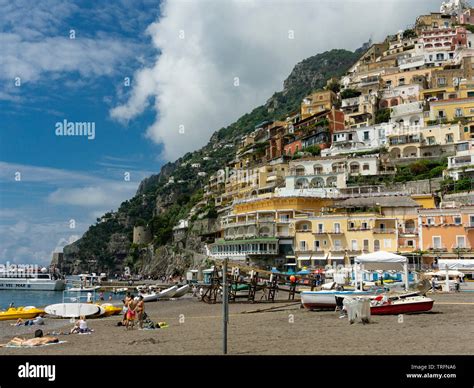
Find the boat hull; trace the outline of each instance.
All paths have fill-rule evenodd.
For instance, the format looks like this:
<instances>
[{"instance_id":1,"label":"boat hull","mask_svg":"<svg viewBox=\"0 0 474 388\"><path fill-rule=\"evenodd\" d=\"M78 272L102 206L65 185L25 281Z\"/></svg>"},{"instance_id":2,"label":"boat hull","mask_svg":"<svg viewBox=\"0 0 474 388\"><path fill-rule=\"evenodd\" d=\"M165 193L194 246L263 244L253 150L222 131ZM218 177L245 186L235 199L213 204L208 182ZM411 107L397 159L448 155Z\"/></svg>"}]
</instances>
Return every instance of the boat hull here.
<instances>
[{"instance_id":1,"label":"boat hull","mask_svg":"<svg viewBox=\"0 0 474 388\"><path fill-rule=\"evenodd\" d=\"M11 308L6 311L4 311L0 312L0 321L9 320L17 320L18 318L25 319L31 319L37 317L37 316L45 313L45 311L43 310L38 309L34 308L29 309L17 308Z\"/></svg>"},{"instance_id":2,"label":"boat hull","mask_svg":"<svg viewBox=\"0 0 474 388\"><path fill-rule=\"evenodd\" d=\"M64 290L66 285L63 280L49 280L30 278L32 279L16 278L2 278L0 281L0 290L14 290L43 291L60 291Z\"/></svg>"},{"instance_id":3,"label":"boat hull","mask_svg":"<svg viewBox=\"0 0 474 388\"><path fill-rule=\"evenodd\" d=\"M371 315L394 315L403 314L424 312L429 311L432 309L434 302L433 300L426 300L426 301L407 303L402 303L398 304L396 303L378 306L371 306Z\"/></svg>"},{"instance_id":4,"label":"boat hull","mask_svg":"<svg viewBox=\"0 0 474 388\"><path fill-rule=\"evenodd\" d=\"M173 298L178 298L184 295L189 291L190 287L188 284L185 285L177 289L176 293L173 296Z\"/></svg>"},{"instance_id":5,"label":"boat hull","mask_svg":"<svg viewBox=\"0 0 474 388\"><path fill-rule=\"evenodd\" d=\"M173 286L169 288L158 293L157 296L158 296L157 299L160 300L172 298L175 294L178 289L178 287L177 286Z\"/></svg>"},{"instance_id":6,"label":"boat hull","mask_svg":"<svg viewBox=\"0 0 474 388\"><path fill-rule=\"evenodd\" d=\"M365 291L307 291L301 292L301 302L303 306L307 309L311 310L318 309L334 309L336 306L336 296L342 296L340 297L348 296L369 295L369 293Z\"/></svg>"}]
</instances>

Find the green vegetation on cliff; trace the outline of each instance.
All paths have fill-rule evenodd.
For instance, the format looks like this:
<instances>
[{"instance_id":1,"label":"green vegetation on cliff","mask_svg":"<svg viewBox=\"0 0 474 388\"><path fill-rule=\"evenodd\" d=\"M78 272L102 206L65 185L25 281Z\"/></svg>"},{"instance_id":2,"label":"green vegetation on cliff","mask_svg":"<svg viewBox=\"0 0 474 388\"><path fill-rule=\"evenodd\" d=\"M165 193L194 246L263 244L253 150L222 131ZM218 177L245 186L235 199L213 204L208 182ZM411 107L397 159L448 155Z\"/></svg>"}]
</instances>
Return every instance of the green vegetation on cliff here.
<instances>
[{"instance_id":1,"label":"green vegetation on cliff","mask_svg":"<svg viewBox=\"0 0 474 388\"><path fill-rule=\"evenodd\" d=\"M358 59L366 46L354 52L343 50L333 50L310 57L297 64L289 76L284 82L284 89L274 94L265 104L254 109L240 118L234 123L217 131L211 138L208 144L199 150L188 153L173 163L168 163L162 167L161 172L142 181L136 195L131 199L123 202L117 212L91 226L81 239L64 248L66 262L85 263L92 258L98 261L98 269L123 264L123 246L127 245L126 250L129 260L137 257L137 247L131 246L133 225L148 225L152 233L155 247L171 243L172 229L181 218L186 218L194 205L202 200L202 187L208 183L209 176L222 168L235 157L236 146L242 136L254 130L256 125L264 121L283 119L292 112L298 111L302 98L315 90L324 88L329 79L342 76ZM214 204L211 200L200 212L192 217L192 221L199 217L215 218L217 214ZM110 242L115 234L120 234L126 243L119 244L120 250L113 250L118 245ZM198 176L195 169L191 167L191 163L200 163L199 171L208 173L205 177ZM173 177L174 183L169 183L169 177ZM319 150L312 149L312 153L318 154Z\"/></svg>"}]
</instances>

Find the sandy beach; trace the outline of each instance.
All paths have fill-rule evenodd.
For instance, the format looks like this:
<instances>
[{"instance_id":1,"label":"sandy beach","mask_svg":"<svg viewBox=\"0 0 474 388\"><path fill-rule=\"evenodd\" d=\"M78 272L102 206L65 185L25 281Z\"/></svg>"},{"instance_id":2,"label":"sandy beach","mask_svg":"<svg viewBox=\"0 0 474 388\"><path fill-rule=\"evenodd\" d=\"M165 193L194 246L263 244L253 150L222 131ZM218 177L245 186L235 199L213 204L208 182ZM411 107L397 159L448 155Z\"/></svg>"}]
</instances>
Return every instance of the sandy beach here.
<instances>
[{"instance_id":1,"label":"sandy beach","mask_svg":"<svg viewBox=\"0 0 474 388\"><path fill-rule=\"evenodd\" d=\"M270 304L230 304L228 353L236 355L385 355L474 355L474 350L470 340L474 335L474 293L438 294L433 296L435 303L432 312L403 316L403 322L399 322L398 316L372 316L371 324L365 325L360 323L350 324L347 319L339 319L338 313L331 311L309 311L302 309L292 301ZM88 335L60 335L59 339L65 343L35 348L0 348L0 354L25 355L39 354L44 355L215 355L221 354L222 344L222 331L221 304L209 305L187 296L180 299L146 304L146 309L153 321L166 321L170 327L154 330L126 330L115 325L121 319L116 316L107 318L88 320L89 325L95 332ZM15 335L30 337L37 327L11 327L12 321L4 321L0 323L1 342L5 343ZM73 325L68 320L46 318L46 325L41 327L45 331L69 330Z\"/></svg>"}]
</instances>

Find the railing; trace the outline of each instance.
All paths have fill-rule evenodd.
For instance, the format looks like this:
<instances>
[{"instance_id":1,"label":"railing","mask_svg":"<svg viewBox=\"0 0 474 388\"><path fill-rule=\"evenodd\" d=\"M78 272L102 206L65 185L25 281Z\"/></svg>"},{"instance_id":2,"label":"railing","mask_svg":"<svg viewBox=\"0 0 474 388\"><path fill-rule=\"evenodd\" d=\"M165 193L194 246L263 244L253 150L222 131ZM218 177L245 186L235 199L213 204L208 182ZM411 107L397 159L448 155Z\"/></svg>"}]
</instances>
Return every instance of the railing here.
<instances>
[{"instance_id":1,"label":"railing","mask_svg":"<svg viewBox=\"0 0 474 388\"><path fill-rule=\"evenodd\" d=\"M447 247L443 245L438 245L440 246L430 246L428 247L428 251L440 251L447 252Z\"/></svg>"},{"instance_id":2,"label":"railing","mask_svg":"<svg viewBox=\"0 0 474 388\"><path fill-rule=\"evenodd\" d=\"M352 228L350 227L346 230L351 231L369 231L371 228L367 226L368 227L352 227Z\"/></svg>"},{"instance_id":3,"label":"railing","mask_svg":"<svg viewBox=\"0 0 474 388\"><path fill-rule=\"evenodd\" d=\"M300 232L306 232L310 233L313 231L310 229L296 229L296 232L302 233Z\"/></svg>"},{"instance_id":4,"label":"railing","mask_svg":"<svg viewBox=\"0 0 474 388\"><path fill-rule=\"evenodd\" d=\"M342 230L338 229L334 229L332 230L327 232L327 233L332 234L343 234Z\"/></svg>"},{"instance_id":5,"label":"railing","mask_svg":"<svg viewBox=\"0 0 474 388\"><path fill-rule=\"evenodd\" d=\"M394 234L396 231L396 229L388 228L374 228L373 231L373 233L382 234Z\"/></svg>"}]
</instances>

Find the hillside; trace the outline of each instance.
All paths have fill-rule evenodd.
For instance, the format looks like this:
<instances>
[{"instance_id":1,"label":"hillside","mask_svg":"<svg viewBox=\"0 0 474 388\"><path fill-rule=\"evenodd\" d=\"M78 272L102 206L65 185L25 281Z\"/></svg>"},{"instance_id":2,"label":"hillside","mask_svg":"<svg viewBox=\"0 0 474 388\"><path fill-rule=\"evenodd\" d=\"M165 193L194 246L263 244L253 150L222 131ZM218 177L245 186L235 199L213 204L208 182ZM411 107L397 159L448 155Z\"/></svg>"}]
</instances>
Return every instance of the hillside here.
<instances>
[{"instance_id":1,"label":"hillside","mask_svg":"<svg viewBox=\"0 0 474 388\"><path fill-rule=\"evenodd\" d=\"M203 199L203 186L207 184L209 176L225 166L235 155L236 145L242 136L253 131L256 125L266 120L285 119L288 114L299 109L301 99L313 91L324 87L329 79L343 75L359 58L368 46L364 46L354 52L343 50L333 50L310 57L297 64L283 84L283 90L272 95L265 104L240 117L236 122L215 132L206 146L196 151L189 153L172 163L165 164L159 174L153 175L142 181L134 197L122 203L116 212L106 214L87 230L80 240L64 248L64 267L66 271L76 272L85 271L93 268L98 271L111 271L130 264L136 271L151 273L182 271L189 263L190 258L181 261L185 255L171 244L172 228L181 219L186 218L193 207ZM153 235L153 245L139 247L132 244L133 227L139 225L148 225ZM211 201L201 210L200 219L217 217ZM193 163L201 163L200 171L208 173L205 177L198 176L190 166ZM198 241L193 240L186 244L186 248L200 249ZM175 183L167 184L172 175Z\"/></svg>"}]
</instances>

